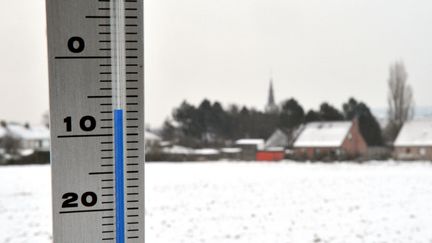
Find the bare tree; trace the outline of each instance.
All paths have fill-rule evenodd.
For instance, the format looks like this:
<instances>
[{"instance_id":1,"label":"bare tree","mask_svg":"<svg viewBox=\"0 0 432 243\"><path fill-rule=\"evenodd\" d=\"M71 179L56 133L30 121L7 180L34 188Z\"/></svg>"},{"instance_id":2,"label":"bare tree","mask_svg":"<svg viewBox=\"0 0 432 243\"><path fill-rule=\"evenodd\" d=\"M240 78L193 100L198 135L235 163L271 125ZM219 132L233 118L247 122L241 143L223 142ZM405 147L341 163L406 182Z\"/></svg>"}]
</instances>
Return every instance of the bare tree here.
<instances>
[{"instance_id":1,"label":"bare tree","mask_svg":"<svg viewBox=\"0 0 432 243\"><path fill-rule=\"evenodd\" d=\"M408 75L403 62L399 61L390 66L390 76L388 80L389 93L388 96L388 117L389 121L386 133L387 140L393 141L396 137L403 124L408 120L412 119L414 112L413 106L414 108L413 92L411 86L407 82Z\"/></svg>"}]
</instances>

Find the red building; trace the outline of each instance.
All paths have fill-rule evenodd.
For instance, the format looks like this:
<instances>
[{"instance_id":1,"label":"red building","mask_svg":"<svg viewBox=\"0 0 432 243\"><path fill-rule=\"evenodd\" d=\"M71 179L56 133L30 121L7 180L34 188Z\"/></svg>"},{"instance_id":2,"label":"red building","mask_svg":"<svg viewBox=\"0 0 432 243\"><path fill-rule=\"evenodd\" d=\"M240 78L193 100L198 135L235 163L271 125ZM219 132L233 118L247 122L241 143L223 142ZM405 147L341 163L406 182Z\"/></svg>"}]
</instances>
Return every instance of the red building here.
<instances>
[{"instance_id":1,"label":"red building","mask_svg":"<svg viewBox=\"0 0 432 243\"><path fill-rule=\"evenodd\" d=\"M256 160L259 161L279 161L283 160L285 155L284 150L273 150L275 151L268 150L265 150L261 151L257 151L256 156Z\"/></svg>"},{"instance_id":2,"label":"red building","mask_svg":"<svg viewBox=\"0 0 432 243\"><path fill-rule=\"evenodd\" d=\"M323 159L327 158L332 159L355 158L365 154L367 151L367 145L360 132L357 120L351 121L318 122L313 122L306 124L294 144L294 153L296 157L307 159Z\"/></svg>"}]
</instances>

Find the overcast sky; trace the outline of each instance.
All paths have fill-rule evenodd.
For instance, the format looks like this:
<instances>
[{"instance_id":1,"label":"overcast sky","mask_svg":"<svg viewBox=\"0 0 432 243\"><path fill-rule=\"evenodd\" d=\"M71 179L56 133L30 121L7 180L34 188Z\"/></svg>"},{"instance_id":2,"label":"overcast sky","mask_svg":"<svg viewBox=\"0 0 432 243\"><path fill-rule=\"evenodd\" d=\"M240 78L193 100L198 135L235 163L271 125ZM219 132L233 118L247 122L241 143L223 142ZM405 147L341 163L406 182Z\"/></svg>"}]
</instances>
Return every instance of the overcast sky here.
<instances>
[{"instance_id":1,"label":"overcast sky","mask_svg":"<svg viewBox=\"0 0 432 243\"><path fill-rule=\"evenodd\" d=\"M386 107L388 67L395 60L404 60L414 92L416 104L422 106L431 106L432 70L432 1L426 0L217 0L145 0L145 53L146 79L145 83L146 121L155 127L171 114L172 108L185 99L196 105L205 97L213 101L218 100L224 104L237 103L262 109L266 102L269 79L272 69L276 100L278 101L295 96L306 109L315 108L323 101L327 101L338 107L351 96L364 101L372 107ZM0 91L0 119L21 121L40 122L42 113L48 110L48 91L44 0L0 0L3 4L0 19Z\"/></svg>"}]
</instances>

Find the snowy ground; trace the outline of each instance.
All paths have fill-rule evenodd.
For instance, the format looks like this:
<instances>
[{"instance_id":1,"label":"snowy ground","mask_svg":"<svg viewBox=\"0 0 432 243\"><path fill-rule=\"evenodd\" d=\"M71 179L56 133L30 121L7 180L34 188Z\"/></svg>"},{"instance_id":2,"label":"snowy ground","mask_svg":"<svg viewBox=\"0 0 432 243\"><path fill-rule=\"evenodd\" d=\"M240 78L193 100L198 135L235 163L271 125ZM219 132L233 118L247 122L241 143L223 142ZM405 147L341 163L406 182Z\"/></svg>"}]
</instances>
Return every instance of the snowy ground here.
<instances>
[{"instance_id":1,"label":"snowy ground","mask_svg":"<svg viewBox=\"0 0 432 243\"><path fill-rule=\"evenodd\" d=\"M250 164L208 163L206 164L153 164L146 169L146 242L171 243L175 242L194 243L218 243L223 242L268 243L337 242L343 243L366 242L386 242L390 243L405 242L432 242L432 165L419 163L402 165L388 164L383 165L377 164L360 165L340 164L334 165L281 163L283 164Z\"/></svg>"},{"instance_id":2,"label":"snowy ground","mask_svg":"<svg viewBox=\"0 0 432 243\"><path fill-rule=\"evenodd\" d=\"M50 169L47 164L42 166L14 166L0 167L0 242L9 243L40 243L51 242L51 200Z\"/></svg>"},{"instance_id":3,"label":"snowy ground","mask_svg":"<svg viewBox=\"0 0 432 243\"><path fill-rule=\"evenodd\" d=\"M222 242L253 243L272 242L270 243L367 242L412 243L419 242L432 243L432 163L370 163L362 165L352 164L317 164L273 163L267 164L223 163L146 164L146 242L153 243L218 243ZM15 167L0 167L0 242L51 242L50 183L49 166L19 166Z\"/></svg>"}]
</instances>

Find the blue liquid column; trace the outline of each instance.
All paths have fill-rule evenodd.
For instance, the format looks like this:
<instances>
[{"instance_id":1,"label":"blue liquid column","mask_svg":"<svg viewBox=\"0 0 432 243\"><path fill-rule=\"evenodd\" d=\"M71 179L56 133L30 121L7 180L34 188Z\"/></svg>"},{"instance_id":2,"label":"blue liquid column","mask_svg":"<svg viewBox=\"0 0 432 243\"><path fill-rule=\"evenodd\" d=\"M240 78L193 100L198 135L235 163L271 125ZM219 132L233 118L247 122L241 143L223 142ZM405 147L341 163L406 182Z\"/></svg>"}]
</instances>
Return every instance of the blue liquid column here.
<instances>
[{"instance_id":1,"label":"blue liquid column","mask_svg":"<svg viewBox=\"0 0 432 243\"><path fill-rule=\"evenodd\" d=\"M115 208L116 236L116 243L125 243L125 206L124 202L125 198L124 193L125 193L124 188L124 138L123 109L114 109L114 139L115 169Z\"/></svg>"}]
</instances>

